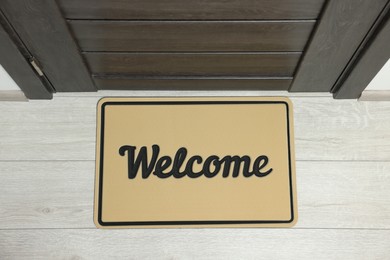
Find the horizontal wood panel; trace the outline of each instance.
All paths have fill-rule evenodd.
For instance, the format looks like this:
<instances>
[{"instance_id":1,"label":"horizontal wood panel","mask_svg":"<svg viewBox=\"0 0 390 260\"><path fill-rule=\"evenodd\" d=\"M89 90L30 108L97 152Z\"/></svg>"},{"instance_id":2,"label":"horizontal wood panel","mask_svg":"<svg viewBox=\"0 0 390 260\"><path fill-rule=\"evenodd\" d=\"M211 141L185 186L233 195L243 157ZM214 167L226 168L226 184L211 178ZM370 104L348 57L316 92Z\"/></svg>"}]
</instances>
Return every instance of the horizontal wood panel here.
<instances>
[{"instance_id":1,"label":"horizontal wood panel","mask_svg":"<svg viewBox=\"0 0 390 260\"><path fill-rule=\"evenodd\" d=\"M242 96L255 96L259 97L264 96L281 96L298 98L305 97L313 97L311 98L326 97L331 98L333 94L325 92L316 92L318 93L308 92L304 93L300 92L295 92L295 93L284 91L245 91L227 90L222 92L220 91L188 91L184 90L170 91L163 90L150 92L149 91L127 90L120 91L118 90L114 91L108 90L100 90L97 92L83 92L79 93L71 92L66 92L56 93L55 96L60 98L69 97L100 97L111 96L120 97L118 96L126 97L133 96L131 97L148 96L161 97L178 96L187 97L194 96L213 97L217 97Z\"/></svg>"},{"instance_id":2,"label":"horizontal wood panel","mask_svg":"<svg viewBox=\"0 0 390 260\"><path fill-rule=\"evenodd\" d=\"M286 229L165 229L111 230L107 231L94 229L88 230L48 230L6 230L0 231L0 256L4 259L141 259L280 259L324 259L343 259L347 260L372 259L388 259L390 230L308 230Z\"/></svg>"},{"instance_id":3,"label":"horizontal wood panel","mask_svg":"<svg viewBox=\"0 0 390 260\"><path fill-rule=\"evenodd\" d=\"M93 228L93 209L94 175L95 161L25 161L23 162L0 162L1 181L0 188L3 194L0 198L0 214L1 218L0 229L27 228ZM297 161L297 174L298 222L295 228L390 228L390 200L386 199L390 196L390 162L345 162Z\"/></svg>"},{"instance_id":4,"label":"horizontal wood panel","mask_svg":"<svg viewBox=\"0 0 390 260\"><path fill-rule=\"evenodd\" d=\"M56 97L53 102L36 101L24 102L0 102L0 124L0 160L95 160L96 106L99 96L94 97ZM296 158L300 160L385 160L390 161L390 102L358 102L354 100L336 101L328 97L291 97L294 107L294 121ZM128 94L130 95L155 96L159 92L139 91L138 94ZM183 95L184 92L173 92L165 91L164 95L168 96ZM192 95L203 96L210 92L192 92ZM235 95L253 95L243 91L237 91ZM114 91L104 95L115 95ZM225 92L220 92L216 95L224 95Z\"/></svg>"},{"instance_id":5,"label":"horizontal wood panel","mask_svg":"<svg viewBox=\"0 0 390 260\"><path fill-rule=\"evenodd\" d=\"M143 21L84 21L74 20L69 23L82 50L87 51L201 51L302 51L307 41L311 31L314 25L314 21L276 21L272 22L268 21L233 21Z\"/></svg>"},{"instance_id":6,"label":"horizontal wood panel","mask_svg":"<svg viewBox=\"0 0 390 260\"><path fill-rule=\"evenodd\" d=\"M93 76L97 89L108 90L287 90L292 80L291 78L272 79L257 77L129 77L125 78L117 77Z\"/></svg>"},{"instance_id":7,"label":"horizontal wood panel","mask_svg":"<svg viewBox=\"0 0 390 260\"><path fill-rule=\"evenodd\" d=\"M183 20L190 19L214 19L218 20L231 19L316 19L325 0L233 0L229 1L221 0L208 0L194 1L172 0L165 1L153 0L134 0L130 1L116 0L59 0L59 4L64 12L65 18L78 19L179 19Z\"/></svg>"},{"instance_id":8,"label":"horizontal wood panel","mask_svg":"<svg viewBox=\"0 0 390 260\"><path fill-rule=\"evenodd\" d=\"M177 76L292 76L295 68L299 60L301 53L203 53L85 53L84 55L93 73L113 73L130 75Z\"/></svg>"}]
</instances>

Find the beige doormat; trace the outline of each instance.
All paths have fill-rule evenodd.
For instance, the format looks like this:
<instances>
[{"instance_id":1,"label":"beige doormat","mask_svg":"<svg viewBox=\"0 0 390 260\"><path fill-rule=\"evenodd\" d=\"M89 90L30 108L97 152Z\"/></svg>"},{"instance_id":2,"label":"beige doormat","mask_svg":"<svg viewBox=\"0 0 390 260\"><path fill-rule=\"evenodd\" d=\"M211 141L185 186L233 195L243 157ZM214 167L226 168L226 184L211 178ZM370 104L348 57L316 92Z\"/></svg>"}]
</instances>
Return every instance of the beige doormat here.
<instances>
[{"instance_id":1,"label":"beige doormat","mask_svg":"<svg viewBox=\"0 0 390 260\"><path fill-rule=\"evenodd\" d=\"M105 98L99 101L97 116L97 144L94 218L96 226L101 228L160 227L290 227L295 224L297 217L293 124L293 115L291 102L286 98L238 98Z\"/></svg>"}]
</instances>

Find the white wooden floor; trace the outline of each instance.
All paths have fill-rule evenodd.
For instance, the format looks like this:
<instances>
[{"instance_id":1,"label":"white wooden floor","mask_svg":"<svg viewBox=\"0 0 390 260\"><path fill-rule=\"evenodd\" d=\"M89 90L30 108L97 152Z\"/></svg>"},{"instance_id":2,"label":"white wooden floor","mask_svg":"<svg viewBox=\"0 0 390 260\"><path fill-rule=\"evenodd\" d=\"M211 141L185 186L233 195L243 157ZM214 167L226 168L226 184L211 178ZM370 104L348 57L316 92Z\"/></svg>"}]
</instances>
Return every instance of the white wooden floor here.
<instances>
[{"instance_id":1,"label":"white wooden floor","mask_svg":"<svg viewBox=\"0 0 390 260\"><path fill-rule=\"evenodd\" d=\"M100 97L112 93L102 92L81 95L67 94L56 95L53 101L0 102L0 259L80 259L143 258L184 259L201 258L220 259L390 259L390 102L359 102L355 100L336 101L327 94L298 94L290 95L294 105L296 146L299 219L296 227L289 229L163 229L97 230L93 223L93 197L95 145L95 107ZM118 95L175 95L184 93L170 92L114 92ZM227 92L223 95L259 95L255 92ZM206 95L221 95L221 92L210 92ZM190 92L186 94L196 95L200 93Z\"/></svg>"}]
</instances>

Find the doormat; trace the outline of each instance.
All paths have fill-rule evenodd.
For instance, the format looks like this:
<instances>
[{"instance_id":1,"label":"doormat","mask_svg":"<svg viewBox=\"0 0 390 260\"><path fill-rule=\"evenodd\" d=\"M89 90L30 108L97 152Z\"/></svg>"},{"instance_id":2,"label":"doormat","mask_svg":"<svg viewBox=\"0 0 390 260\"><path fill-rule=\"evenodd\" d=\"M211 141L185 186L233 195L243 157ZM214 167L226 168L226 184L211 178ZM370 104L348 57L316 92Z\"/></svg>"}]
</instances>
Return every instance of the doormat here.
<instances>
[{"instance_id":1,"label":"doormat","mask_svg":"<svg viewBox=\"0 0 390 260\"><path fill-rule=\"evenodd\" d=\"M292 103L287 98L262 98L103 98L98 102L97 125L97 141L94 222L98 228L160 227L291 227L296 223L297 215Z\"/></svg>"}]
</instances>

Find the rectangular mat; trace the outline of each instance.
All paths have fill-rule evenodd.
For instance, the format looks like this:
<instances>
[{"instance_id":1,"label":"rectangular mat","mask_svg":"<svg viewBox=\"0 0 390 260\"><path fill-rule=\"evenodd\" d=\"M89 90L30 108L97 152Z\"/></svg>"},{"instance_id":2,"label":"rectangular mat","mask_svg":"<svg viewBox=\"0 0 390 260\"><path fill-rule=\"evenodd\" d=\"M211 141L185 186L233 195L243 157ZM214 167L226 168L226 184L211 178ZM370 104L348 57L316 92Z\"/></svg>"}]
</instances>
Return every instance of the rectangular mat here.
<instances>
[{"instance_id":1,"label":"rectangular mat","mask_svg":"<svg viewBox=\"0 0 390 260\"><path fill-rule=\"evenodd\" d=\"M99 101L97 109L97 139L94 219L96 226L102 228L151 227L291 227L297 220L293 123L292 105L288 98L238 98L104 98Z\"/></svg>"}]
</instances>

